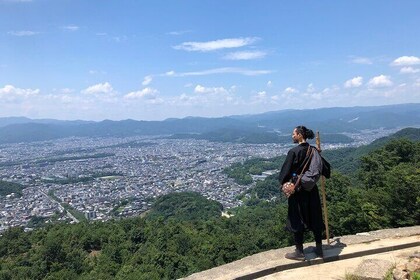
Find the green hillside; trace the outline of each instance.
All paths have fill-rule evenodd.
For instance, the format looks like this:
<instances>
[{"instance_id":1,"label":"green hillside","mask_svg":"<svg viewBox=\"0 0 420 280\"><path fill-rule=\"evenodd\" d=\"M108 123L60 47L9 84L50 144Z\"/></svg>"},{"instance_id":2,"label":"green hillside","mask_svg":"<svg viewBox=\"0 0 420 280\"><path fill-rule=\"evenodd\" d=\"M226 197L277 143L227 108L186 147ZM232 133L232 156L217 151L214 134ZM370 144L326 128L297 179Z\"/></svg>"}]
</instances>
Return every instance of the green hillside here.
<instances>
[{"instance_id":1,"label":"green hillside","mask_svg":"<svg viewBox=\"0 0 420 280\"><path fill-rule=\"evenodd\" d=\"M389 136L377 139L368 145L355 148L347 148L336 150L327 150L323 152L323 156L327 159L334 168L335 169L345 174L350 174L356 171L360 165L360 158L370 152L383 146L390 141L394 139L398 139L402 138L407 139L413 141L420 141L420 128L405 128Z\"/></svg>"},{"instance_id":2,"label":"green hillside","mask_svg":"<svg viewBox=\"0 0 420 280\"><path fill-rule=\"evenodd\" d=\"M171 218L184 221L203 220L220 217L223 206L218 202L209 200L197 193L191 192L184 192L182 193L174 193L158 198L148 216L148 218L156 218L161 217L166 220L166 219Z\"/></svg>"},{"instance_id":3,"label":"green hillside","mask_svg":"<svg viewBox=\"0 0 420 280\"><path fill-rule=\"evenodd\" d=\"M22 194L22 189L25 188L23 185L15 183L3 181L0 180L0 197L3 196L5 196L14 193L19 196L23 195Z\"/></svg>"},{"instance_id":4,"label":"green hillside","mask_svg":"<svg viewBox=\"0 0 420 280\"><path fill-rule=\"evenodd\" d=\"M271 195L270 190L278 188L278 183L273 176L258 184L261 194L251 192L244 196L244 206L229 210L234 216L227 218L220 215L220 203L210 201L195 193L183 193L171 194L157 199L150 212L145 218L138 217L116 221L52 225L26 233L22 228L7 229L0 238L0 279L176 279L263 251L291 245L293 236L284 230L287 206L282 196ZM383 145L361 156L359 168L348 176L336 170L326 184L330 230L336 236L385 228L420 225L420 142L400 138L390 140Z\"/></svg>"}]
</instances>

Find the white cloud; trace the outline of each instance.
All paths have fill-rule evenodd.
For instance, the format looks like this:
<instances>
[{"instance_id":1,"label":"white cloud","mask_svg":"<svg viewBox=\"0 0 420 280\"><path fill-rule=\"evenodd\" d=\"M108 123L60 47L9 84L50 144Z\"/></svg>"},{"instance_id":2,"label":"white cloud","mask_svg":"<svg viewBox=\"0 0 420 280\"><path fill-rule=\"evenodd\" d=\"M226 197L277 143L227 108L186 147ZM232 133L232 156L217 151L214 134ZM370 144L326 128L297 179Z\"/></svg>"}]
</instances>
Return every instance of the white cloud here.
<instances>
[{"instance_id":1,"label":"white cloud","mask_svg":"<svg viewBox=\"0 0 420 280\"><path fill-rule=\"evenodd\" d=\"M10 31L7 33L13 36L23 37L24 36L32 36L40 34L40 32L29 31L28 30L24 31Z\"/></svg>"},{"instance_id":2,"label":"white cloud","mask_svg":"<svg viewBox=\"0 0 420 280\"><path fill-rule=\"evenodd\" d=\"M413 56L403 56L394 60L391 64L391 65L396 66L403 66L416 65L420 64L420 58Z\"/></svg>"},{"instance_id":3,"label":"white cloud","mask_svg":"<svg viewBox=\"0 0 420 280\"><path fill-rule=\"evenodd\" d=\"M268 81L267 83L267 87L271 88L273 85L272 81Z\"/></svg>"},{"instance_id":4,"label":"white cloud","mask_svg":"<svg viewBox=\"0 0 420 280\"><path fill-rule=\"evenodd\" d=\"M175 46L172 48L179 50L194 51L207 52L212 51L229 48L237 48L245 46L252 44L259 39L255 37L247 37L245 38L234 38L217 40L213 41L203 42L185 42L180 45Z\"/></svg>"},{"instance_id":5,"label":"white cloud","mask_svg":"<svg viewBox=\"0 0 420 280\"><path fill-rule=\"evenodd\" d=\"M113 91L113 89L110 83L106 82L104 83L102 83L91 86L82 91L82 93L87 94L105 94L112 93Z\"/></svg>"},{"instance_id":6,"label":"white cloud","mask_svg":"<svg viewBox=\"0 0 420 280\"><path fill-rule=\"evenodd\" d=\"M390 78L389 76L381 75L379 76L377 76L369 80L368 85L371 88L384 87L388 87L393 85L393 83Z\"/></svg>"},{"instance_id":7,"label":"white cloud","mask_svg":"<svg viewBox=\"0 0 420 280\"><path fill-rule=\"evenodd\" d=\"M360 64L369 65L373 64L371 59L364 57L354 57L351 59L351 63Z\"/></svg>"},{"instance_id":8,"label":"white cloud","mask_svg":"<svg viewBox=\"0 0 420 280\"><path fill-rule=\"evenodd\" d=\"M196 95L192 96L187 95L186 93L182 93L180 96L176 97L172 100L172 104L176 105L175 106L179 105L183 106L188 105L186 106L196 105L202 103L206 103L202 100L201 96Z\"/></svg>"},{"instance_id":9,"label":"white cloud","mask_svg":"<svg viewBox=\"0 0 420 280\"><path fill-rule=\"evenodd\" d=\"M189 101L190 99L190 97L186 94L184 93L180 95L179 99L182 101Z\"/></svg>"},{"instance_id":10,"label":"white cloud","mask_svg":"<svg viewBox=\"0 0 420 280\"><path fill-rule=\"evenodd\" d=\"M39 89L25 89L17 88L12 85L7 85L2 88L0 88L0 99L4 99L10 101L16 100L18 98L27 98L29 97L38 95L40 91Z\"/></svg>"},{"instance_id":11,"label":"white cloud","mask_svg":"<svg viewBox=\"0 0 420 280\"><path fill-rule=\"evenodd\" d=\"M315 91L316 90L313 84L314 83L310 83L309 85L308 83L307 90L305 90L309 93L311 93Z\"/></svg>"},{"instance_id":12,"label":"white cloud","mask_svg":"<svg viewBox=\"0 0 420 280\"><path fill-rule=\"evenodd\" d=\"M108 34L104 32L99 32L95 34L98 36L107 36Z\"/></svg>"},{"instance_id":13,"label":"white cloud","mask_svg":"<svg viewBox=\"0 0 420 280\"><path fill-rule=\"evenodd\" d=\"M256 95L251 96L250 100L249 101L245 101L245 103L249 103L247 104L257 106L263 104L267 106L272 106L270 105L276 104L278 105L281 98L277 95L271 96L265 91L260 91L255 94ZM265 111L268 109L266 108L265 107L266 110Z\"/></svg>"},{"instance_id":14,"label":"white cloud","mask_svg":"<svg viewBox=\"0 0 420 280\"><path fill-rule=\"evenodd\" d=\"M198 85L194 88L194 92L196 93L205 94L218 94L229 93L227 92L229 91L222 87L204 87L200 85Z\"/></svg>"},{"instance_id":15,"label":"white cloud","mask_svg":"<svg viewBox=\"0 0 420 280\"><path fill-rule=\"evenodd\" d=\"M296 93L299 91L296 89L291 87L287 87L284 91L286 93Z\"/></svg>"},{"instance_id":16,"label":"white cloud","mask_svg":"<svg viewBox=\"0 0 420 280\"><path fill-rule=\"evenodd\" d=\"M159 92L158 90L148 87L139 91L131 92L125 95L124 98L127 99L147 99L151 100L152 99L156 99Z\"/></svg>"},{"instance_id":17,"label":"white cloud","mask_svg":"<svg viewBox=\"0 0 420 280\"><path fill-rule=\"evenodd\" d=\"M268 74L273 72L270 70L252 70L240 68L228 67L224 67L226 68L219 68L204 70L203 71L189 72L176 73L175 71L171 71L164 74L166 76L180 77L191 76L200 76L216 74L222 74L231 73L244 75L249 76L254 76Z\"/></svg>"},{"instance_id":18,"label":"white cloud","mask_svg":"<svg viewBox=\"0 0 420 280\"><path fill-rule=\"evenodd\" d=\"M407 74L411 74L420 72L420 69L415 68L411 67L404 67L400 69L400 73Z\"/></svg>"},{"instance_id":19,"label":"white cloud","mask_svg":"<svg viewBox=\"0 0 420 280\"><path fill-rule=\"evenodd\" d=\"M153 78L151 75L147 75L149 76L145 76L143 81L142 84L143 86L147 86L148 85L152 82Z\"/></svg>"},{"instance_id":20,"label":"white cloud","mask_svg":"<svg viewBox=\"0 0 420 280\"><path fill-rule=\"evenodd\" d=\"M66 30L72 31L76 31L79 30L79 26L77 26L73 24L65 26L61 27Z\"/></svg>"},{"instance_id":21,"label":"white cloud","mask_svg":"<svg viewBox=\"0 0 420 280\"><path fill-rule=\"evenodd\" d=\"M256 96L258 99L264 99L268 96L267 95L266 91L260 91L262 92L258 92Z\"/></svg>"},{"instance_id":22,"label":"white cloud","mask_svg":"<svg viewBox=\"0 0 420 280\"><path fill-rule=\"evenodd\" d=\"M344 83L344 87L347 88L351 88L360 87L363 83L363 78L360 76L358 76L353 78L349 80L348 80Z\"/></svg>"},{"instance_id":23,"label":"white cloud","mask_svg":"<svg viewBox=\"0 0 420 280\"><path fill-rule=\"evenodd\" d=\"M240 52L236 52L230 53L223 57L224 59L229 60L246 60L259 59L264 58L267 54L267 53L260 51L238 51Z\"/></svg>"}]
</instances>

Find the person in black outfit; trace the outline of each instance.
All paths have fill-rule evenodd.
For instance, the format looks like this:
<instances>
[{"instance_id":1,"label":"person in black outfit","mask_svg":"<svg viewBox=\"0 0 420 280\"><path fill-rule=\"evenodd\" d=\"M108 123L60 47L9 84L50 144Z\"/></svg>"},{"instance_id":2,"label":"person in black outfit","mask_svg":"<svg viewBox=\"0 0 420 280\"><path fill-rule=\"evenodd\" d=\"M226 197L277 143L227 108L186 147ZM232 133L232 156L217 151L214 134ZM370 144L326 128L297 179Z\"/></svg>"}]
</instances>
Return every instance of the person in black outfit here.
<instances>
[{"instance_id":1,"label":"person in black outfit","mask_svg":"<svg viewBox=\"0 0 420 280\"><path fill-rule=\"evenodd\" d=\"M294 240L296 248L294 252L285 254L285 258L305 261L305 256L303 250L304 231L309 230L313 232L315 238L316 244L315 252L318 257L323 257L322 244L322 232L324 228L322 217L322 212L318 188L316 185L310 192L296 186L294 193L289 196L288 201L288 213L286 225L286 229L294 234ZM293 131L292 138L294 143L298 143L299 145L291 149L288 153L279 175L280 187L283 183L291 181L294 174L300 174L304 166L308 150L310 146L306 141L308 139L314 139L314 132L304 126L298 126Z\"/></svg>"}]
</instances>

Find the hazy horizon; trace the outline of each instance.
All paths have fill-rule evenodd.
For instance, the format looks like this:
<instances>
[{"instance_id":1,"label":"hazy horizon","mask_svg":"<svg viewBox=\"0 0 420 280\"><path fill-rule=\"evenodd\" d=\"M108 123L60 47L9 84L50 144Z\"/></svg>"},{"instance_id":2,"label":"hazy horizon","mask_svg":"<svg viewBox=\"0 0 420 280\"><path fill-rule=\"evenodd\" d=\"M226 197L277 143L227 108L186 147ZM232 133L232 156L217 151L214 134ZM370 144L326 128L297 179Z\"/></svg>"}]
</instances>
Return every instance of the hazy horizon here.
<instances>
[{"instance_id":1,"label":"hazy horizon","mask_svg":"<svg viewBox=\"0 0 420 280\"><path fill-rule=\"evenodd\" d=\"M46 120L69 121L76 121L95 122L99 122L108 120L111 121L122 121L126 120L143 121L164 121L170 119L175 119L198 118L220 118L240 116L255 115L272 113L284 111L307 110L331 109L338 108L347 108L368 107L372 107L372 108L376 107L405 105L416 104L420 104L420 103L399 103L401 104L396 103L396 104L377 105L367 106L343 106L325 107L305 109L287 109L273 110L257 113L250 113L226 115L212 117L202 116L195 116L175 117L171 117L163 119L156 119L149 120L129 118L123 119L102 119L98 120L84 119L72 119L46 118L33 118L25 116L0 116L0 119L5 118L26 118L34 120Z\"/></svg>"}]
</instances>

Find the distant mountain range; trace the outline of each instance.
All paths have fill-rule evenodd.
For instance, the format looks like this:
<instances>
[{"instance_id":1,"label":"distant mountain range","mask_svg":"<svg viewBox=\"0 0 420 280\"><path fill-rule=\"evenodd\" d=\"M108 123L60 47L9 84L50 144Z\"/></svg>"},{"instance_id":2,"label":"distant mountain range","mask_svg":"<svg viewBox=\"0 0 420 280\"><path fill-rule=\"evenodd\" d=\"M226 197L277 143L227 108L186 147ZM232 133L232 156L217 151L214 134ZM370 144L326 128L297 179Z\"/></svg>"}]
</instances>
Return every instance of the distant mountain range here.
<instances>
[{"instance_id":1,"label":"distant mountain range","mask_svg":"<svg viewBox=\"0 0 420 280\"><path fill-rule=\"evenodd\" d=\"M366 129L375 129L383 127L389 129L394 128L420 125L420 103L382 106L329 108L300 110L285 110L253 115L241 115L216 118L189 117L181 119L169 119L162 121L145 121L127 120L117 121L105 120L100 122L84 121L64 121L48 119L37 120L19 117L0 118L0 143L9 143L39 141L55 139L73 136L84 137L102 137L107 136L120 137L140 135L204 134L212 137L216 134L221 133L226 137L226 131L233 130L241 133L245 131L249 133L270 133L275 132L281 135L290 137L290 133L295 126L303 124L312 129L328 133L356 132ZM267 139L273 135L264 134Z\"/></svg>"}]
</instances>

